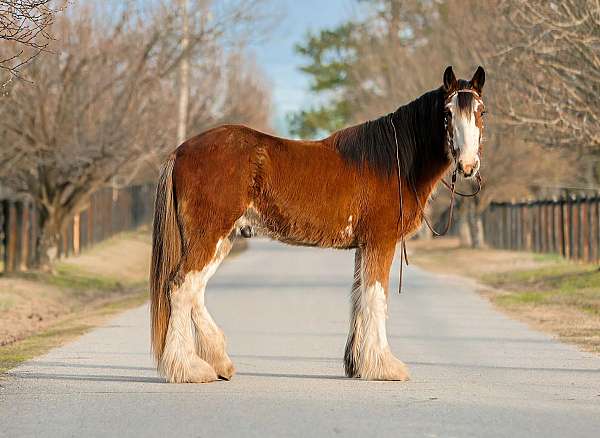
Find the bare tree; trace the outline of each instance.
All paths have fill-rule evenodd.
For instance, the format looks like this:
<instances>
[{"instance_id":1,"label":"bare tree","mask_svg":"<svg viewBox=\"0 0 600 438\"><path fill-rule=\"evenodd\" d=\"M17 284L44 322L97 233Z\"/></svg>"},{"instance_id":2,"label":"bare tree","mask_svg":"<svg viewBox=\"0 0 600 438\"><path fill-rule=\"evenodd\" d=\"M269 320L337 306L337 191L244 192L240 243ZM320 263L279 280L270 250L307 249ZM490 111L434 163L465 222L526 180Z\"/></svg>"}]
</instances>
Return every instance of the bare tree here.
<instances>
[{"instance_id":1,"label":"bare tree","mask_svg":"<svg viewBox=\"0 0 600 438\"><path fill-rule=\"evenodd\" d=\"M541 1L508 0L503 2L502 11L511 27L500 55L500 68L513 73L516 80L510 84L511 89L505 95L510 97L506 122L524 127L523 132L531 139L546 146L577 147L581 151L600 152L600 102L597 97L600 90L600 2L596 0L564 0L559 2Z\"/></svg>"},{"instance_id":2,"label":"bare tree","mask_svg":"<svg viewBox=\"0 0 600 438\"><path fill-rule=\"evenodd\" d=\"M56 1L50 0L0 0L0 39L13 49L6 53L0 60L0 68L8 78L17 76L20 68L46 48L52 39L48 31L53 21L57 10L51 6Z\"/></svg>"},{"instance_id":3,"label":"bare tree","mask_svg":"<svg viewBox=\"0 0 600 438\"><path fill-rule=\"evenodd\" d=\"M2 141L0 152L0 180L7 187L31 197L38 206L41 234L38 244L39 264L49 266L55 256L59 236L70 216L86 205L92 192L117 178L125 182L147 163L156 161L158 156L173 148L177 130L176 120L170 116L176 113L178 106L176 78L180 61L188 56L204 70L218 70L212 77L221 78L227 77L222 56L213 58L209 55L224 53L220 50L236 26L245 27L252 16L244 11L229 11L223 15L214 14L211 23L194 18L200 16L190 14L189 43L185 48L180 44L182 31L176 10L164 7L141 12L125 6L121 15L104 18L91 7L81 9L73 7L69 12L58 17L52 29L57 39L48 49L24 68L34 84L14 81L0 109L0 129ZM219 80L212 84L204 84L206 89L219 88ZM192 93L205 101L201 93L194 89ZM221 113L226 114L227 107L221 104Z\"/></svg>"}]
</instances>

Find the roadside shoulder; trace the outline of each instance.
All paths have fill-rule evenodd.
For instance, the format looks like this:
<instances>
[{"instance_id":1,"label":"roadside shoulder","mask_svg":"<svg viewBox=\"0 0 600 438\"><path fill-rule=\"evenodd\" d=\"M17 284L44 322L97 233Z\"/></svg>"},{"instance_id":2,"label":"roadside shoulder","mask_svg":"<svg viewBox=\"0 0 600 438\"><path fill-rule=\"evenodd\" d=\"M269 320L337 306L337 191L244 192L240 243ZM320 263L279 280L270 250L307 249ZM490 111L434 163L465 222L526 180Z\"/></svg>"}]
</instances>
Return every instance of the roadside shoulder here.
<instances>
[{"instance_id":1,"label":"roadside shoulder","mask_svg":"<svg viewBox=\"0 0 600 438\"><path fill-rule=\"evenodd\" d=\"M557 256L498 250L461 248L456 239L447 238L421 242L411 242L413 263L424 269L439 273L459 275L477 282L476 290L498 309L516 319L524 322L536 329L556 336L559 340L576 345L584 351L600 353L600 272L597 266L568 262Z\"/></svg>"}]
</instances>

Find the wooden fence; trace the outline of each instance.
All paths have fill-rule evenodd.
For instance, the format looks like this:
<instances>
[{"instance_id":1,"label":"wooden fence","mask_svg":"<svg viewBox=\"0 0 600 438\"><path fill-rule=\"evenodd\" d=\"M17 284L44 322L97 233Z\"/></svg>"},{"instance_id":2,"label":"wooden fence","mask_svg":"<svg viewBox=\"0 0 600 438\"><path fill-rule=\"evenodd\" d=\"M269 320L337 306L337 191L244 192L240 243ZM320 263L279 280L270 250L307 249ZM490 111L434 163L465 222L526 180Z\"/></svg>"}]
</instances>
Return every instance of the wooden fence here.
<instances>
[{"instance_id":1,"label":"wooden fence","mask_svg":"<svg viewBox=\"0 0 600 438\"><path fill-rule=\"evenodd\" d=\"M541 253L557 253L569 259L600 263L600 197L596 195L592 197L580 196L573 196L562 199L509 203L492 203L483 215L485 242L492 247L505 249L531 251Z\"/></svg>"},{"instance_id":2,"label":"wooden fence","mask_svg":"<svg viewBox=\"0 0 600 438\"><path fill-rule=\"evenodd\" d=\"M154 185L137 185L121 189L104 188L92 195L88 207L71 218L62 233L59 248L59 256L64 257L77 254L89 247L119 232L134 229L143 224L150 223L152 219L154 192ZM38 212L31 202L26 200L7 200L1 200L0 217L2 269L5 272L24 271L33 266L37 257L37 249L36 242L40 232L38 224Z\"/></svg>"}]
</instances>

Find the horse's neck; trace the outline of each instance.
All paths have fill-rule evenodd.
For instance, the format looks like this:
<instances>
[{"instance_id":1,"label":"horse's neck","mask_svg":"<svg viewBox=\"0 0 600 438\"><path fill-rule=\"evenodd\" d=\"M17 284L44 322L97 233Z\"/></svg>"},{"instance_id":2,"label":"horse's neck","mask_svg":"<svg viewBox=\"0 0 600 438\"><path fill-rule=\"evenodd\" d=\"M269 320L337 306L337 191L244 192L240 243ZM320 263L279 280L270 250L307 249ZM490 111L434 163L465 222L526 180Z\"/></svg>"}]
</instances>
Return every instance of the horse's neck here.
<instances>
[{"instance_id":1,"label":"horse's neck","mask_svg":"<svg viewBox=\"0 0 600 438\"><path fill-rule=\"evenodd\" d=\"M450 168L451 162L447 155L443 144L429 146L436 152L425 155L428 162L420 162L416 163L419 170L415 175L415 189L422 204L425 204L435 187ZM420 155L418 159L424 159Z\"/></svg>"},{"instance_id":2,"label":"horse's neck","mask_svg":"<svg viewBox=\"0 0 600 438\"><path fill-rule=\"evenodd\" d=\"M439 90L435 90L422 96L404 107L399 108L396 115L399 119L404 119L404 125L400 122L401 129L406 129L405 137L411 138L415 142L413 146L415 153L411 176L415 185L414 189L423 202L427 200L434 188L448 169L451 163L447 151L445 141L444 124L441 112L436 112L441 103L441 95Z\"/></svg>"}]
</instances>

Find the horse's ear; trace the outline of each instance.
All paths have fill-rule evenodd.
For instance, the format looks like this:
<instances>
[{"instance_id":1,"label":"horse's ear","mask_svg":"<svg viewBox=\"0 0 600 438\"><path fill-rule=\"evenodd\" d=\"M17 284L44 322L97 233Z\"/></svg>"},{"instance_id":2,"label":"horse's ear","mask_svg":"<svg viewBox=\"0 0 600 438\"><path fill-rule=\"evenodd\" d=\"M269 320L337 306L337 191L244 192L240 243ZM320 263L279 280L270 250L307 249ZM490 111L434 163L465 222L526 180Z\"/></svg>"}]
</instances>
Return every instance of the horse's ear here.
<instances>
[{"instance_id":1,"label":"horse's ear","mask_svg":"<svg viewBox=\"0 0 600 438\"><path fill-rule=\"evenodd\" d=\"M444 72L443 81L445 91L448 92L457 88L457 80L455 74L454 74L452 66L448 66Z\"/></svg>"},{"instance_id":2,"label":"horse's ear","mask_svg":"<svg viewBox=\"0 0 600 438\"><path fill-rule=\"evenodd\" d=\"M484 67L479 66L470 82L471 86L477 93L481 94L485 81L485 72L483 68Z\"/></svg>"}]
</instances>

